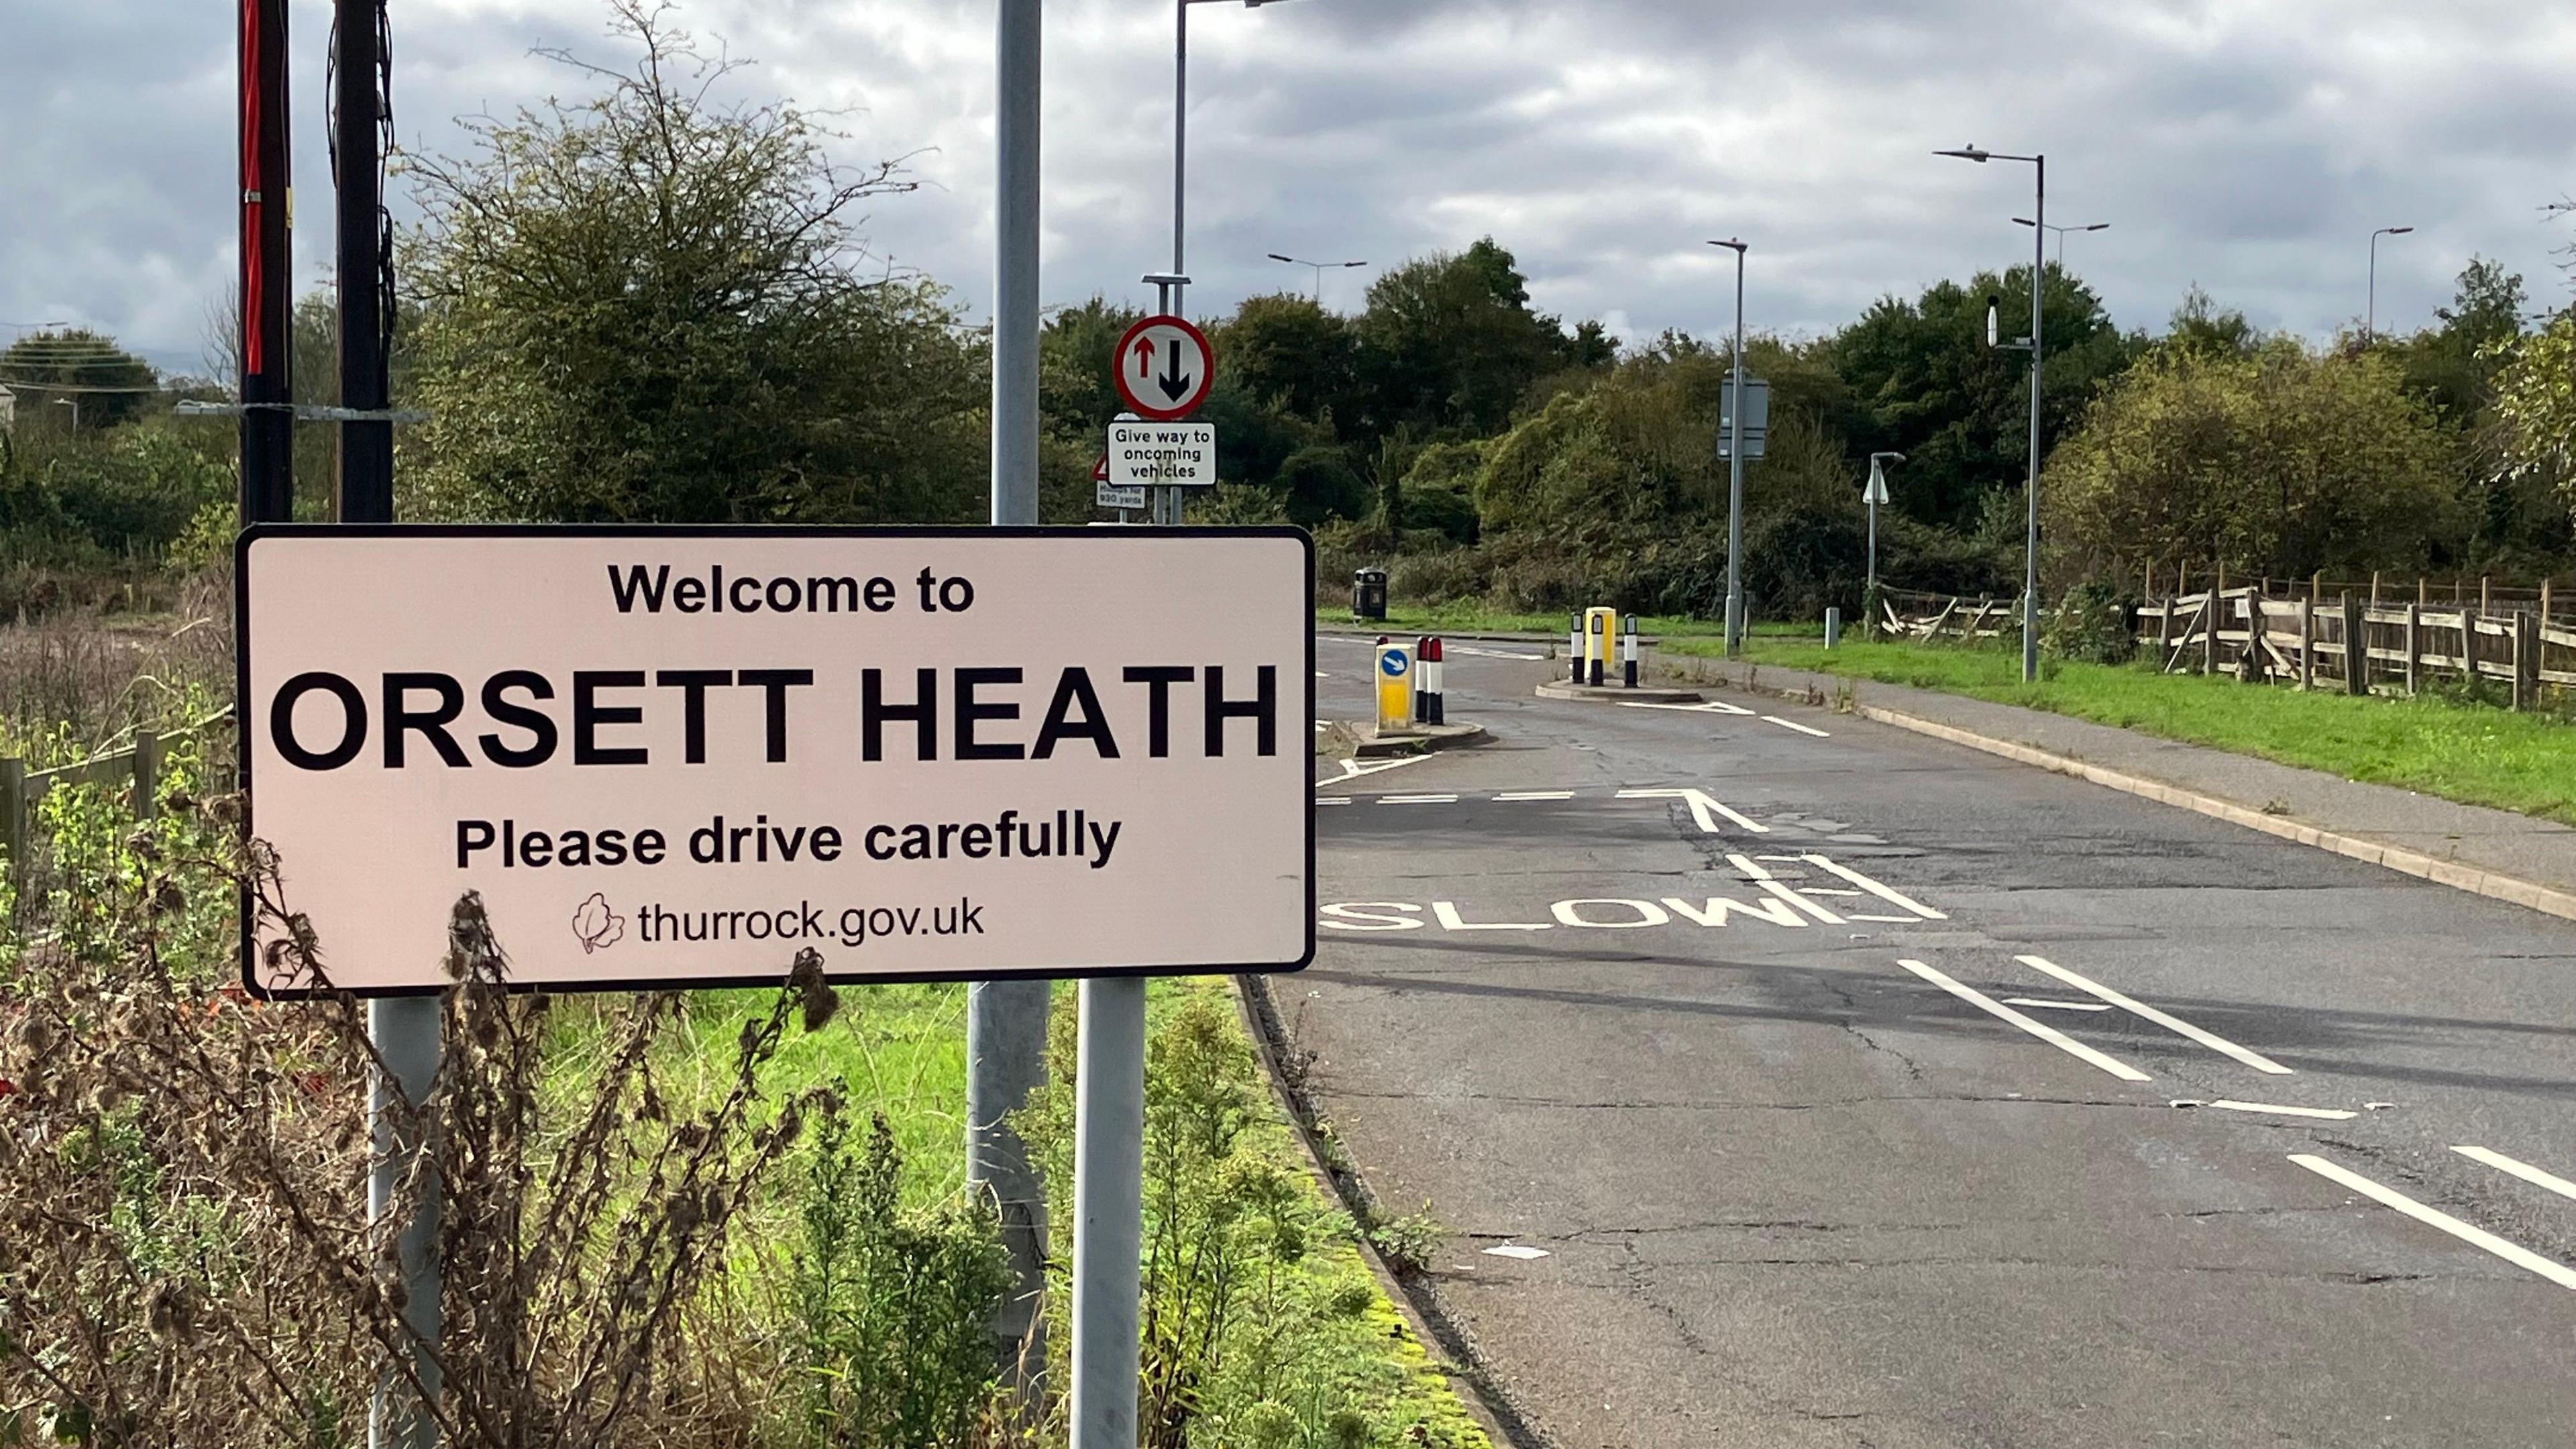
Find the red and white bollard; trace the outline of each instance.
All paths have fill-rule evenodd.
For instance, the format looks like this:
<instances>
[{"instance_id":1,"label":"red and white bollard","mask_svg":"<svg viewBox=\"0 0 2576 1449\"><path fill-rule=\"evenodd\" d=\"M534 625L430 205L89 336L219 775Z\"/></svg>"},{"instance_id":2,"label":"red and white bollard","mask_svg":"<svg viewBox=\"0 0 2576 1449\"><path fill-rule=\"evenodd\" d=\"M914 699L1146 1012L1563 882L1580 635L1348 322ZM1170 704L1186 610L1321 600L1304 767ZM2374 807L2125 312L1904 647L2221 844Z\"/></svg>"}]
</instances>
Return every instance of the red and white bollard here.
<instances>
[{"instance_id":1,"label":"red and white bollard","mask_svg":"<svg viewBox=\"0 0 2576 1449\"><path fill-rule=\"evenodd\" d=\"M1420 666L1424 705L1423 722L1435 726L1445 724L1443 684L1444 642L1437 636L1424 639Z\"/></svg>"},{"instance_id":2,"label":"red and white bollard","mask_svg":"<svg viewBox=\"0 0 2576 1449\"><path fill-rule=\"evenodd\" d=\"M1412 716L1416 725L1430 722L1428 695L1430 675L1427 662L1431 657L1435 641L1429 636L1419 636L1416 641L1414 656L1415 664Z\"/></svg>"}]
</instances>

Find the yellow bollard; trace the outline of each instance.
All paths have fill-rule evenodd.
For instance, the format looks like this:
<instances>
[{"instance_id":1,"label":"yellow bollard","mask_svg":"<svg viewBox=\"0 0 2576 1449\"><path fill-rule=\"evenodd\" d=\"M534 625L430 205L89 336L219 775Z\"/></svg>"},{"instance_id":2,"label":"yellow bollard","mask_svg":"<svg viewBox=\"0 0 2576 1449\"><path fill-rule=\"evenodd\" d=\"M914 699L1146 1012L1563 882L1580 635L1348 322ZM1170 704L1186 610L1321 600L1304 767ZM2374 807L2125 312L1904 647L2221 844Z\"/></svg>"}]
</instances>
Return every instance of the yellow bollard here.
<instances>
[{"instance_id":1,"label":"yellow bollard","mask_svg":"<svg viewBox=\"0 0 2576 1449\"><path fill-rule=\"evenodd\" d=\"M1413 718L1414 661L1412 649L1405 645L1389 643L1376 646L1376 667L1377 731L1380 735L1409 731Z\"/></svg>"},{"instance_id":2,"label":"yellow bollard","mask_svg":"<svg viewBox=\"0 0 2576 1449\"><path fill-rule=\"evenodd\" d=\"M1586 683L1599 688L1605 684L1605 676L1612 659L1618 627L1618 610L1610 607L1594 607L1587 610L1585 616L1585 655L1587 662Z\"/></svg>"}]
</instances>

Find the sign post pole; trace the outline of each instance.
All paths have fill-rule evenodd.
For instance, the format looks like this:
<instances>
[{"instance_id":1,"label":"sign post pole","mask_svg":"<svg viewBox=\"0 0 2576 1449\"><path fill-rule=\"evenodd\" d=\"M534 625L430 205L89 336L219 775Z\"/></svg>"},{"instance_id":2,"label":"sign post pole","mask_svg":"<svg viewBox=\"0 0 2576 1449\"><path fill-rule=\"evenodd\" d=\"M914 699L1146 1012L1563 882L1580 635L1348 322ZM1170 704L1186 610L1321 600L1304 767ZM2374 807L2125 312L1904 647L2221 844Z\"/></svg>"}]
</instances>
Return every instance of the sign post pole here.
<instances>
[{"instance_id":1,"label":"sign post pole","mask_svg":"<svg viewBox=\"0 0 2576 1449\"><path fill-rule=\"evenodd\" d=\"M1038 524L1039 191L1042 0L1001 0L997 25L997 222L990 522L1000 527ZM1013 1282L991 1328L996 1354L1023 1407L1033 1412L1041 1400L1044 1363L1042 1299L1046 1256L1045 1196L1022 1143L1005 1122L1043 1078L1050 983L1041 981L980 981L968 985L967 1150L970 1188L990 1195L1000 1220Z\"/></svg>"}]
</instances>

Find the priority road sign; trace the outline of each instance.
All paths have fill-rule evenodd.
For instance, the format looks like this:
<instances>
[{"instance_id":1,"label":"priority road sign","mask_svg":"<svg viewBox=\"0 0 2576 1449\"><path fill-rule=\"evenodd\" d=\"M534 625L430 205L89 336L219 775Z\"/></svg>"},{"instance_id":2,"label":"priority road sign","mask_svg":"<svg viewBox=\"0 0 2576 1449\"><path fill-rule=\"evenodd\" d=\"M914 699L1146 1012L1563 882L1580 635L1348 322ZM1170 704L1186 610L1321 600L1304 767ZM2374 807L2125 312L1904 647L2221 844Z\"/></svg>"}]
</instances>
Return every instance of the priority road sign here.
<instances>
[{"instance_id":1,"label":"priority road sign","mask_svg":"<svg viewBox=\"0 0 2576 1449\"><path fill-rule=\"evenodd\" d=\"M1206 399L1214 369L1213 351L1205 335L1185 318L1168 315L1145 316L1123 333L1112 362L1120 397L1137 413L1148 420L1169 421L1187 417Z\"/></svg>"},{"instance_id":2,"label":"priority road sign","mask_svg":"<svg viewBox=\"0 0 2576 1449\"><path fill-rule=\"evenodd\" d=\"M1216 430L1212 423L1176 422L1113 422L1108 429L1108 481L1117 486L1212 487L1216 484Z\"/></svg>"},{"instance_id":3,"label":"priority road sign","mask_svg":"<svg viewBox=\"0 0 2576 1449\"><path fill-rule=\"evenodd\" d=\"M800 949L818 949L836 980L915 980L1298 969L1312 950L1312 845L1306 721L1313 718L1312 544L1295 529L928 529L283 525L252 528L237 548L240 713L251 834L275 848L282 891L318 934L329 987L370 995L428 992L447 984L438 953L456 899L478 891L520 985L558 991L678 988L781 978ZM269 996L320 990L269 915L244 911L247 984ZM1119 608L1064 607L1114 579Z\"/></svg>"}]
</instances>

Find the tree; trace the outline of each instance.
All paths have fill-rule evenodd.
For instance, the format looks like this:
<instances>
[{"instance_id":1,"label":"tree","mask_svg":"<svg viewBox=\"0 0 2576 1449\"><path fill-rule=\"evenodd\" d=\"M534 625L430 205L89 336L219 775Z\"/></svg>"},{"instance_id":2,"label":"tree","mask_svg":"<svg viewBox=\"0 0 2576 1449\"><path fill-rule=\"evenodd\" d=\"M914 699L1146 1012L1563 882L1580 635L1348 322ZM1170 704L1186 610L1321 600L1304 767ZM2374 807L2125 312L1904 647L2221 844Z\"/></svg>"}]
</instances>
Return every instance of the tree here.
<instances>
[{"instance_id":1,"label":"tree","mask_svg":"<svg viewBox=\"0 0 2576 1449\"><path fill-rule=\"evenodd\" d=\"M2240 309L2220 309L2207 291L2195 281L2189 288L2183 301L2170 316L2167 334L2159 343L2168 350L2223 357L2251 355L2263 339Z\"/></svg>"},{"instance_id":2,"label":"tree","mask_svg":"<svg viewBox=\"0 0 2576 1449\"><path fill-rule=\"evenodd\" d=\"M827 134L791 105L726 106L711 94L739 63L705 60L643 0L613 0L613 29L641 50L631 72L555 57L605 86L598 96L466 123L475 144L465 158L414 158L424 228L409 244L403 272L421 305L419 400L431 412L409 480L414 513L621 521L930 521L974 518L984 495L986 360L938 286L863 268L851 212L863 199L911 189L892 162L844 172L825 153Z\"/></svg>"},{"instance_id":3,"label":"tree","mask_svg":"<svg viewBox=\"0 0 2576 1449\"><path fill-rule=\"evenodd\" d=\"M1246 298L1232 318L1215 329L1211 339L1222 370L1231 373L1254 398L1275 403L1312 421L1349 423L1355 421L1354 392L1357 348L1349 322L1302 296L1284 293Z\"/></svg>"},{"instance_id":4,"label":"tree","mask_svg":"<svg viewBox=\"0 0 2576 1449\"><path fill-rule=\"evenodd\" d=\"M2523 340L2496 377L2497 461L2493 474L2502 482L2552 487L2571 509L2576 509L2576 310L2559 314L2542 332Z\"/></svg>"},{"instance_id":5,"label":"tree","mask_svg":"<svg viewBox=\"0 0 2576 1449\"><path fill-rule=\"evenodd\" d=\"M120 348L111 337L85 329L33 331L0 350L0 385L15 391L22 425L37 411L68 429L76 415L80 431L110 428L141 415L153 401L161 383L155 370L142 359Z\"/></svg>"},{"instance_id":6,"label":"tree","mask_svg":"<svg viewBox=\"0 0 2576 1449\"><path fill-rule=\"evenodd\" d=\"M1849 443L1855 457L1881 449L1908 454L1899 508L1918 519L1960 529L1977 518L1985 493L2019 489L2026 479L2029 417L2028 358L2020 352L1988 347L1984 339L1988 298L1995 298L2008 339L2025 331L2032 273L2026 266L2002 274L1980 273L1967 283L1937 282L1913 302L1886 296L1833 338L1832 352L1860 416ZM2045 336L2042 449L2067 432L2102 386L2128 366L2143 344L2118 332L2093 291L2052 263L2044 273L2043 314Z\"/></svg>"},{"instance_id":7,"label":"tree","mask_svg":"<svg viewBox=\"0 0 2576 1449\"><path fill-rule=\"evenodd\" d=\"M1366 429L1373 434L1409 423L1426 433L1489 435L1503 430L1530 384L1575 359L1574 348L1555 317L1531 311L1527 286L1511 253L1485 237L1461 253L1442 253L1392 269L1370 286L1367 310L1352 324L1359 344L1358 369L1366 400Z\"/></svg>"},{"instance_id":8,"label":"tree","mask_svg":"<svg viewBox=\"0 0 2576 1449\"><path fill-rule=\"evenodd\" d=\"M2377 355L2315 355L2294 339L2275 339L2247 357L2161 348L2109 389L2051 461L2041 494L2054 543L2096 568L2144 560L2222 564L2241 574L2303 577L2319 569L2418 568L2450 547L2458 530L2445 439L2427 409L2404 393L2396 366Z\"/></svg>"}]
</instances>

